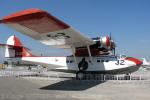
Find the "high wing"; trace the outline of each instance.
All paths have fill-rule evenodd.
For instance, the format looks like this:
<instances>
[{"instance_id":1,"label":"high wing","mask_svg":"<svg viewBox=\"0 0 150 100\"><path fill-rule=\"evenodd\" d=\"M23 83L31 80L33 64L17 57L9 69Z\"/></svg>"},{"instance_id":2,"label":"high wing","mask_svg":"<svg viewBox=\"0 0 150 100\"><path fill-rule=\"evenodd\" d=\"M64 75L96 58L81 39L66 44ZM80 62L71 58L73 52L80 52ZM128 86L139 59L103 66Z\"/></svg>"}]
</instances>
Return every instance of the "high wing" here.
<instances>
[{"instance_id":1,"label":"high wing","mask_svg":"<svg viewBox=\"0 0 150 100\"><path fill-rule=\"evenodd\" d=\"M1 23L15 30L33 38L34 39L39 41L47 45L57 47L57 48L70 49L73 47L80 47L89 45L94 44L94 41L91 39L85 36L73 29L68 25L61 21L45 11L38 9L29 9L27 10L21 11L10 15L5 17L0 20L0 24Z\"/></svg>"}]
</instances>

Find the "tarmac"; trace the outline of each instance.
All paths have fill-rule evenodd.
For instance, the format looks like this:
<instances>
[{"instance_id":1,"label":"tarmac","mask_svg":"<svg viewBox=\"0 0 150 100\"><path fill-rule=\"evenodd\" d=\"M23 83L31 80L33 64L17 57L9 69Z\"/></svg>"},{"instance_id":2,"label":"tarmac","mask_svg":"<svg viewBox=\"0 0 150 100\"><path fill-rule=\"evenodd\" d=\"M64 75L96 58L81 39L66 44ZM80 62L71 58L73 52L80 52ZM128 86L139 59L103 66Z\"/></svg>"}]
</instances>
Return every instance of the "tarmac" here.
<instances>
[{"instance_id":1,"label":"tarmac","mask_svg":"<svg viewBox=\"0 0 150 100\"><path fill-rule=\"evenodd\" d=\"M9 68L0 71L0 100L149 100L150 98L150 81L149 77L150 73L150 70L142 69L141 69L137 72L133 73L132 76L141 76L146 78L139 80L86 80L79 80L73 79L74 75L69 73L65 73L49 71L44 71L39 74L36 73L38 73L36 69L32 69L32 71L28 71L27 68L19 67L21 68Z\"/></svg>"}]
</instances>

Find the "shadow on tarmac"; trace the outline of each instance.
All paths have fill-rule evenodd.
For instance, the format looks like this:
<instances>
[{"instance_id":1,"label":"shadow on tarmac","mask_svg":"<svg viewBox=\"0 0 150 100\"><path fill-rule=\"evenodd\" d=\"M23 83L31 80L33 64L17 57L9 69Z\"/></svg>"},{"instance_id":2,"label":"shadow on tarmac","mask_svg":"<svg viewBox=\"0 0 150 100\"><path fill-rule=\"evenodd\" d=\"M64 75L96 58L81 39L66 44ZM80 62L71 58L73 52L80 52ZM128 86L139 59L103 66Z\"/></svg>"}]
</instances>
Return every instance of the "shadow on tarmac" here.
<instances>
[{"instance_id":1,"label":"shadow on tarmac","mask_svg":"<svg viewBox=\"0 0 150 100\"><path fill-rule=\"evenodd\" d=\"M45 90L55 90L70 91L79 91L88 89L95 86L99 84L101 84L107 81L96 81L92 80L88 81L84 80L63 80L65 81L61 81L57 83L56 83L46 86L40 88L40 89Z\"/></svg>"}]
</instances>

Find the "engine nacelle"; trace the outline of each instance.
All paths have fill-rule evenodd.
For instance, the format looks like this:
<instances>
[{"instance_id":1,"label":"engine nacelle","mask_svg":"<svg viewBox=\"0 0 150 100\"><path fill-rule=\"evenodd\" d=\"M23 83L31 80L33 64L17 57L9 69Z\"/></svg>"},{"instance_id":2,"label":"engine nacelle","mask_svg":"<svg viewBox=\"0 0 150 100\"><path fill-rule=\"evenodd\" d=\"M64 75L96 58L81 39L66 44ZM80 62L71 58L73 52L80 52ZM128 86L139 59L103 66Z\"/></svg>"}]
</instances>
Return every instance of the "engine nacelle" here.
<instances>
[{"instance_id":1,"label":"engine nacelle","mask_svg":"<svg viewBox=\"0 0 150 100\"><path fill-rule=\"evenodd\" d=\"M109 54L109 51L114 49L115 48L115 44L113 40L111 40L107 35L106 37L102 37L92 38L95 43L96 44L90 45L90 51L92 56L107 55ZM76 56L86 56L84 57L89 56L88 50L87 47L77 47L75 53Z\"/></svg>"},{"instance_id":2,"label":"engine nacelle","mask_svg":"<svg viewBox=\"0 0 150 100\"><path fill-rule=\"evenodd\" d=\"M95 41L96 44L95 45L99 48L103 48L107 50L111 50L115 48L115 44L113 40L112 40L107 36L103 37L95 38L92 40Z\"/></svg>"},{"instance_id":3,"label":"engine nacelle","mask_svg":"<svg viewBox=\"0 0 150 100\"><path fill-rule=\"evenodd\" d=\"M100 42L101 46L102 47L106 49L110 49L111 45L110 47L110 38L108 36L100 38Z\"/></svg>"}]
</instances>

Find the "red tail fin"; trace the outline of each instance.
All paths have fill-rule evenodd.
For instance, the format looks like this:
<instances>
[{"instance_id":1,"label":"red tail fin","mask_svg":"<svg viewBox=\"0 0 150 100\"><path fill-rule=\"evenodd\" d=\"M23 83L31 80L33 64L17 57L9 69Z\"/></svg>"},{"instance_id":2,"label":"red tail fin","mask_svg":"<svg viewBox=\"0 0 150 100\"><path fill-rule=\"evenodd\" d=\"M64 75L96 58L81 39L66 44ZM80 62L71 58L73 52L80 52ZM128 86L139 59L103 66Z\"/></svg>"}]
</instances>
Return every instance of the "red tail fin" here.
<instances>
[{"instance_id":1,"label":"red tail fin","mask_svg":"<svg viewBox=\"0 0 150 100\"><path fill-rule=\"evenodd\" d=\"M15 35L14 38L14 45L15 53L15 57L34 57L34 55L33 55L25 48L24 47L20 41Z\"/></svg>"},{"instance_id":2,"label":"red tail fin","mask_svg":"<svg viewBox=\"0 0 150 100\"><path fill-rule=\"evenodd\" d=\"M14 57L12 58L17 57L36 57L28 51L22 44L18 38L14 35L14 36L9 37L9 39L7 41L7 45L13 45L11 46L6 47L5 57L9 58Z\"/></svg>"}]
</instances>

